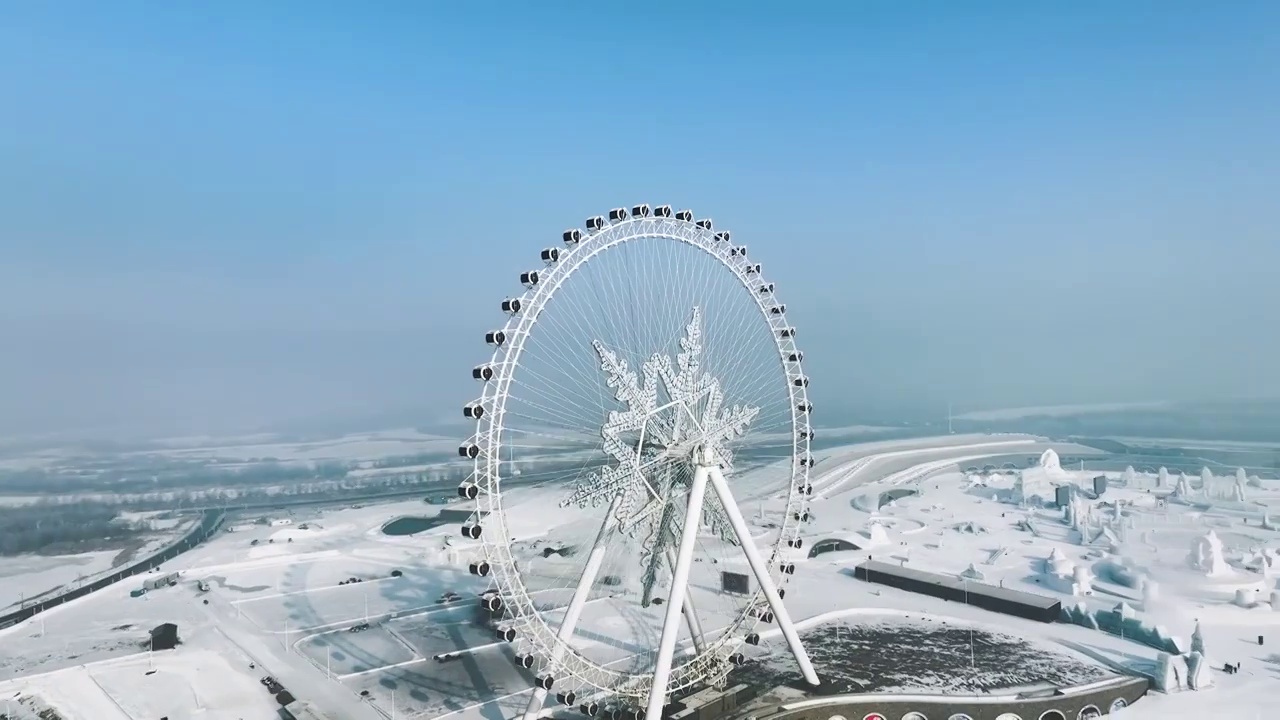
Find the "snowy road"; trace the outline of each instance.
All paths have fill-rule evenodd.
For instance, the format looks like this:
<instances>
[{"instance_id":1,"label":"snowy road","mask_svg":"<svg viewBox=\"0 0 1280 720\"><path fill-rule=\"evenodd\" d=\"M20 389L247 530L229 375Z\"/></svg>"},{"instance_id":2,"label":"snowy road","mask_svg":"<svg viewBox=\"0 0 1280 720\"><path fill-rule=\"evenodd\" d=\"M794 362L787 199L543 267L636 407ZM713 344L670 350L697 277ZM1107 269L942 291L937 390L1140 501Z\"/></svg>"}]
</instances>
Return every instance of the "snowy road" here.
<instances>
[{"instance_id":1,"label":"snowy road","mask_svg":"<svg viewBox=\"0 0 1280 720\"><path fill-rule=\"evenodd\" d=\"M825 498L853 483L856 487L883 479L881 475L866 472L872 467L891 460L900 461L920 457L940 455L954 456L958 454L968 457L982 457L1036 444L1038 440L1033 437L1006 440L988 441L949 445L919 447L883 452L864 456L842 464L818 476L813 483L817 499ZM934 465L941 461L944 465L958 461L955 457L938 458ZM991 451L983 455L973 455L978 450Z\"/></svg>"}]
</instances>

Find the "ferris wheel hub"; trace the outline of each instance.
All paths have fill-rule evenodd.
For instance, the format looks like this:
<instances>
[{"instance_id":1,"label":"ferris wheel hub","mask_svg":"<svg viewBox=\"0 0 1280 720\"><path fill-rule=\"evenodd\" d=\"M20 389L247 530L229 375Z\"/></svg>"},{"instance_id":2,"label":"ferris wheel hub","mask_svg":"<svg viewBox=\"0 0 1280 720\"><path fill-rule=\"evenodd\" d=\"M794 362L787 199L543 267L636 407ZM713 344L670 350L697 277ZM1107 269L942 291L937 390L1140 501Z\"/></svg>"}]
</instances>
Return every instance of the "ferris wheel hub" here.
<instances>
[{"instance_id":1,"label":"ferris wheel hub","mask_svg":"<svg viewBox=\"0 0 1280 720\"><path fill-rule=\"evenodd\" d=\"M701 467L710 467L714 465L718 465L715 453L711 445L706 444L698 446L695 450L695 456L697 465Z\"/></svg>"}]
</instances>

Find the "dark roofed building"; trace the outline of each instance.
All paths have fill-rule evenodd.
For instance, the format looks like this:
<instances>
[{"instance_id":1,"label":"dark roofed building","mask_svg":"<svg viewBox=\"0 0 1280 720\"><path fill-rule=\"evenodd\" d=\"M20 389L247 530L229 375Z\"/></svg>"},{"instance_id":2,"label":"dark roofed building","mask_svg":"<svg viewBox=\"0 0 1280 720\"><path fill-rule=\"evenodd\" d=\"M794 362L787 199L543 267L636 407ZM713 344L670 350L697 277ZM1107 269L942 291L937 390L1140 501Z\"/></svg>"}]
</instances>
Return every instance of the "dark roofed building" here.
<instances>
[{"instance_id":1,"label":"dark roofed building","mask_svg":"<svg viewBox=\"0 0 1280 720\"><path fill-rule=\"evenodd\" d=\"M945 600L960 602L991 611L1043 622L1056 622L1061 614L1061 601L1051 597L989 585L984 583L882 562L868 560L855 567L854 574L858 579L940 598Z\"/></svg>"},{"instance_id":2,"label":"dark roofed building","mask_svg":"<svg viewBox=\"0 0 1280 720\"><path fill-rule=\"evenodd\" d=\"M828 552L847 551L858 551L867 543L867 539L851 534L852 535L825 538L816 542L812 546L807 556L811 559Z\"/></svg>"}]
</instances>

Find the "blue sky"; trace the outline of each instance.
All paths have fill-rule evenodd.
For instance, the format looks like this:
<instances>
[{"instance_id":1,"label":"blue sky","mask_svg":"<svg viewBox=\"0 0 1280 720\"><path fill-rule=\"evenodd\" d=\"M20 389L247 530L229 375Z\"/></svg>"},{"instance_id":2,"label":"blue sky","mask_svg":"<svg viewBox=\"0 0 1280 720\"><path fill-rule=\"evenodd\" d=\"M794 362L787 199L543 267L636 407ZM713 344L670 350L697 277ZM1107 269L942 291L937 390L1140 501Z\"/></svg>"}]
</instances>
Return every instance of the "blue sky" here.
<instances>
[{"instance_id":1,"label":"blue sky","mask_svg":"<svg viewBox=\"0 0 1280 720\"><path fill-rule=\"evenodd\" d=\"M1277 263L1280 259L1280 5L1263 2L975 2L652 3L643 10L606 3L61 3L0 4L0 332L12 341L0 356L0 430L31 432L106 425L219 430L311 418L382 413L450 417L468 389L453 381L484 354L477 340L515 274L565 227L612 206L644 201L689 206L733 229L766 265L806 334L811 374L825 404L849 412L955 404L966 407L1280 394Z\"/></svg>"}]
</instances>

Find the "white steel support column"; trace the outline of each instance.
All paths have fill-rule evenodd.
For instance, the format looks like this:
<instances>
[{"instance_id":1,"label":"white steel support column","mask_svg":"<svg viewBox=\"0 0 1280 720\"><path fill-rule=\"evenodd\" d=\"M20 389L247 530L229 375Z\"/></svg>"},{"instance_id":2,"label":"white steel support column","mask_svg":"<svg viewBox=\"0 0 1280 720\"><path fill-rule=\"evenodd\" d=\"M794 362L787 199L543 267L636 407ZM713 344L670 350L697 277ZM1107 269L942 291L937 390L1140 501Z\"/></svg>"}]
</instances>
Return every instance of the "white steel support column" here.
<instances>
[{"instance_id":1,"label":"white steel support column","mask_svg":"<svg viewBox=\"0 0 1280 720\"><path fill-rule=\"evenodd\" d=\"M548 668L555 668L567 643L572 638L591 589L602 564L607 548L606 540L609 535L610 525L621 496L616 496L610 505L594 542L583 571L557 633L557 643L549 659ZM522 720L535 720L541 713L548 691L540 686L536 686Z\"/></svg>"},{"instance_id":2,"label":"white steel support column","mask_svg":"<svg viewBox=\"0 0 1280 720\"><path fill-rule=\"evenodd\" d=\"M708 468L709 479L728 517L755 577L766 598L785 639L807 682L815 686L821 684L773 582L767 566L752 538L748 527L731 493L729 486L718 466Z\"/></svg>"},{"instance_id":3,"label":"white steel support column","mask_svg":"<svg viewBox=\"0 0 1280 720\"><path fill-rule=\"evenodd\" d=\"M709 471L705 463L700 462L695 472L688 495L688 505L675 564L652 684L645 716L646 720L660 720L666 702L667 690L676 644L680 630L680 616L684 607L689 576L701 520L706 488L709 477Z\"/></svg>"},{"instance_id":4,"label":"white steel support column","mask_svg":"<svg viewBox=\"0 0 1280 720\"><path fill-rule=\"evenodd\" d=\"M697 652L701 653L705 646L705 639L699 618L694 603L691 590L686 589L684 604L682 610ZM673 573L677 563L677 557L674 549L668 548L667 557Z\"/></svg>"}]
</instances>

